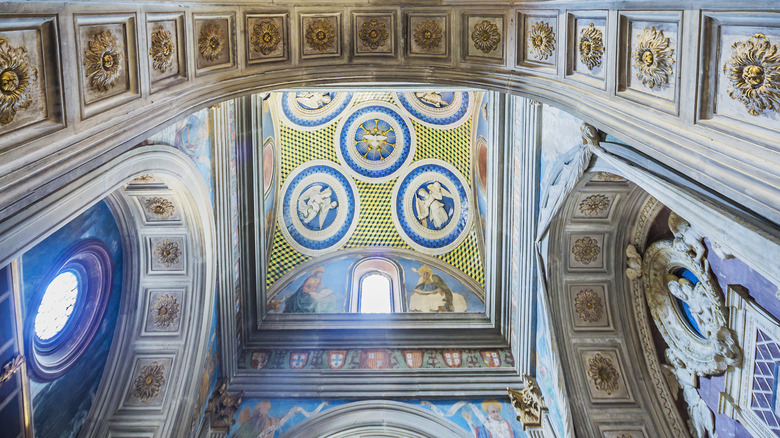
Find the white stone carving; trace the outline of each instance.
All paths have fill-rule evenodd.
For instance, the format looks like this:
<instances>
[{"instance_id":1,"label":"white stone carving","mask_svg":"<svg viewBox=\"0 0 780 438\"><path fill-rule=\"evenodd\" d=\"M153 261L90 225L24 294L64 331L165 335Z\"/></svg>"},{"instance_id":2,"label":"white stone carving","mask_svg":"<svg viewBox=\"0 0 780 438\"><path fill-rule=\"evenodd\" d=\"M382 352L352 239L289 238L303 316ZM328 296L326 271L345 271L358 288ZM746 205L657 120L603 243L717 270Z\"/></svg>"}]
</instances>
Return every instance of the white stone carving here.
<instances>
[{"instance_id":1,"label":"white stone carving","mask_svg":"<svg viewBox=\"0 0 780 438\"><path fill-rule=\"evenodd\" d=\"M642 272L642 258L633 244L629 244L626 249L627 265L626 271L626 275L629 279L634 280L641 278Z\"/></svg>"},{"instance_id":2,"label":"white stone carving","mask_svg":"<svg viewBox=\"0 0 780 438\"><path fill-rule=\"evenodd\" d=\"M695 438L717 438L715 431L715 419L714 414L709 408L697 391L697 376L689 370L677 368L668 365L664 365L664 373L666 374L668 382L676 400L679 396L679 391L682 390L683 397L686 403L689 416L687 423L691 435Z\"/></svg>"},{"instance_id":3,"label":"white stone carving","mask_svg":"<svg viewBox=\"0 0 780 438\"><path fill-rule=\"evenodd\" d=\"M723 296L714 277L700 262L697 253L692 251L688 245L683 246L676 241L660 241L651 245L644 254L643 271L646 298L653 318L661 334L669 347L665 353L669 361L675 368L689 371L699 376L718 375L724 373L729 366L741 366L741 351L736 344L734 334L727 326ZM677 299L684 301L689 307L692 315L699 328L699 333L696 333L686 320ZM681 268L688 269L700 281L695 285L688 280L678 278L674 273Z\"/></svg>"},{"instance_id":4,"label":"white stone carving","mask_svg":"<svg viewBox=\"0 0 780 438\"><path fill-rule=\"evenodd\" d=\"M317 109L322 107L330 103L332 99L329 93L325 92L299 92L295 98L298 103L303 106L307 108L313 109Z\"/></svg>"},{"instance_id":5,"label":"white stone carving","mask_svg":"<svg viewBox=\"0 0 780 438\"><path fill-rule=\"evenodd\" d=\"M703 266L706 270L708 265L705 256L706 252L706 248L703 242L704 237L699 231L683 218L675 213L671 211L668 221L668 226L675 236L674 243L675 247L682 251L687 251L693 256L695 261Z\"/></svg>"},{"instance_id":6,"label":"white stone carving","mask_svg":"<svg viewBox=\"0 0 780 438\"><path fill-rule=\"evenodd\" d=\"M431 184L428 191L424 188L419 188L418 193L419 197L416 198L417 206L417 219L424 223L427 218L431 220L436 229L440 228L449 221L449 216L442 202L443 196L452 197L453 195L437 181Z\"/></svg>"},{"instance_id":7,"label":"white stone carving","mask_svg":"<svg viewBox=\"0 0 780 438\"><path fill-rule=\"evenodd\" d=\"M298 199L298 213L301 219L307 223L311 223L315 218L319 217L319 228L322 229L326 217L330 210L338 207L338 201L331 201L332 191L329 187L324 188L320 185L313 185L302 193Z\"/></svg>"},{"instance_id":8,"label":"white stone carving","mask_svg":"<svg viewBox=\"0 0 780 438\"><path fill-rule=\"evenodd\" d=\"M439 92L415 92L416 97L423 102L439 108L445 107L449 104L444 100Z\"/></svg>"}]
</instances>

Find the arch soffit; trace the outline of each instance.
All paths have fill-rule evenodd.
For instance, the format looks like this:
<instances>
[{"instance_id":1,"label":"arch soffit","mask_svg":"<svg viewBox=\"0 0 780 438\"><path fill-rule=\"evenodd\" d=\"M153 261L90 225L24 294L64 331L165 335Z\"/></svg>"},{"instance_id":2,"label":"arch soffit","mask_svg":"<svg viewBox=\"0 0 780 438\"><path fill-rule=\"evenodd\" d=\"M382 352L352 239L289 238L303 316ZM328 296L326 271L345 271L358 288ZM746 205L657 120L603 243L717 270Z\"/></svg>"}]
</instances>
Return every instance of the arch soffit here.
<instances>
[{"instance_id":1,"label":"arch soffit","mask_svg":"<svg viewBox=\"0 0 780 438\"><path fill-rule=\"evenodd\" d=\"M354 429L369 428L373 426L383 426L410 433L409 437L426 437L435 438L440 437L467 438L471 436L463 429L446 419L422 408L399 402L384 401L363 401L346 404L326 411L322 414L308 419L297 425L284 434L282 438L307 438L312 436L312 431L317 431L317 436L324 437L335 435L340 436L352 436L338 434Z\"/></svg>"},{"instance_id":2,"label":"arch soffit","mask_svg":"<svg viewBox=\"0 0 780 438\"><path fill-rule=\"evenodd\" d=\"M183 436L189 433L190 414L195 408L201 374L209 355L204 353L208 346L216 284L214 220L208 190L197 168L185 154L169 146L153 145L133 149L41 199L32 210L19 212L13 233L0 233L0 265L9 262L99 201L105 199L116 219L123 238L125 270L119 318L104 374L83 431L88 436L107 436L112 428L140 432L157 429L165 436ZM140 420L149 418L149 407L139 410L133 397L134 382L145 366L155 362L164 366L164 383L158 388L159 393L150 405L160 413L157 425ZM153 292L166 293L178 299L178 324L173 332L149 330ZM154 272L153 263L156 241L169 236L179 239L182 251L179 270ZM162 196L173 201L177 212L173 221L154 222L144 219L142 200L153 196ZM166 184L146 189L128 189L126 183L143 174L152 174ZM179 406L180 400L191 400L190 404ZM173 411L176 415L162 415Z\"/></svg>"}]
</instances>

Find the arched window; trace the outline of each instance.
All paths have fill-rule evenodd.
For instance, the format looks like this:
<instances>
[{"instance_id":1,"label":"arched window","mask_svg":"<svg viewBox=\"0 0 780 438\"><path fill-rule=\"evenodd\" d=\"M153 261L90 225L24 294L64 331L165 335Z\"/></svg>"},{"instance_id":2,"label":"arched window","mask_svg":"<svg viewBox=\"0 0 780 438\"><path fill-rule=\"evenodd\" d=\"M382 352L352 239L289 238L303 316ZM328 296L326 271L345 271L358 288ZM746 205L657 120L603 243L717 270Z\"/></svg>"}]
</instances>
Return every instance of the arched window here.
<instances>
[{"instance_id":1,"label":"arched window","mask_svg":"<svg viewBox=\"0 0 780 438\"><path fill-rule=\"evenodd\" d=\"M361 259L351 267L350 274L349 311L355 313L383 313L404 312L406 307L402 275L402 271L396 262L386 258L373 256Z\"/></svg>"}]
</instances>

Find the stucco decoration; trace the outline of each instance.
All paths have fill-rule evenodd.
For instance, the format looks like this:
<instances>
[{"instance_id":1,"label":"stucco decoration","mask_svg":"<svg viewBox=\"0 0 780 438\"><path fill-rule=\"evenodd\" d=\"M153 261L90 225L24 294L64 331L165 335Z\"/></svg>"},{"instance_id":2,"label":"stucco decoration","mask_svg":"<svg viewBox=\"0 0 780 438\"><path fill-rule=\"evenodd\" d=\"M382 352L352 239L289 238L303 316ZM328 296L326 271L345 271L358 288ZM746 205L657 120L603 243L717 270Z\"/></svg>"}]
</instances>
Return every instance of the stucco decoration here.
<instances>
[{"instance_id":1,"label":"stucco decoration","mask_svg":"<svg viewBox=\"0 0 780 438\"><path fill-rule=\"evenodd\" d=\"M460 92L450 91L442 92L432 90L428 91L408 92L397 92L393 94L393 100L409 114L415 120L429 127L436 128L454 128L461 125L467 121L473 110L475 97L473 92Z\"/></svg>"},{"instance_id":2,"label":"stucco decoration","mask_svg":"<svg viewBox=\"0 0 780 438\"><path fill-rule=\"evenodd\" d=\"M583 28L580 33L578 44L578 49L580 56L580 60L591 70L601 65L604 51L603 34L601 30L595 27L594 23L590 23L588 27Z\"/></svg>"},{"instance_id":3,"label":"stucco decoration","mask_svg":"<svg viewBox=\"0 0 780 438\"><path fill-rule=\"evenodd\" d=\"M633 244L629 244L626 249L627 265L625 273L627 277L631 280L635 280L641 278L642 274L642 258Z\"/></svg>"},{"instance_id":4,"label":"stucco decoration","mask_svg":"<svg viewBox=\"0 0 780 438\"><path fill-rule=\"evenodd\" d=\"M715 429L715 416L713 412L702 399L697 390L697 377L691 370L682 368L675 368L664 364L664 372L673 395L676 400L679 396L680 389L686 403L689 417L687 423L689 431L694 438L716 438Z\"/></svg>"},{"instance_id":5,"label":"stucco decoration","mask_svg":"<svg viewBox=\"0 0 780 438\"><path fill-rule=\"evenodd\" d=\"M669 76L673 73L672 66L675 61L673 57L674 50L670 44L670 38L664 36L663 30L652 27L645 30L637 37L632 54L632 58L636 71L637 78L641 80L644 85L651 89L656 87L660 88L664 84L669 83Z\"/></svg>"},{"instance_id":6,"label":"stucco decoration","mask_svg":"<svg viewBox=\"0 0 780 438\"><path fill-rule=\"evenodd\" d=\"M164 327L168 327L179 317L179 304L174 295L166 294L157 298L152 305L152 312L154 325L161 328Z\"/></svg>"},{"instance_id":7,"label":"stucco decoration","mask_svg":"<svg viewBox=\"0 0 780 438\"><path fill-rule=\"evenodd\" d=\"M145 200L144 207L148 213L158 218L163 219L169 218L173 215L175 208L173 203L166 198L154 196Z\"/></svg>"},{"instance_id":8,"label":"stucco decoration","mask_svg":"<svg viewBox=\"0 0 780 438\"><path fill-rule=\"evenodd\" d=\"M143 403L158 396L161 388L165 382L165 366L154 361L149 364L142 367L138 375L135 380L134 385L133 396L137 398Z\"/></svg>"},{"instance_id":9,"label":"stucco decoration","mask_svg":"<svg viewBox=\"0 0 780 438\"><path fill-rule=\"evenodd\" d=\"M352 102L354 93L344 92L303 91L299 92L276 93L281 110L280 114L283 121L287 124L306 131L321 129L327 125L334 122L337 118Z\"/></svg>"},{"instance_id":10,"label":"stucco decoration","mask_svg":"<svg viewBox=\"0 0 780 438\"><path fill-rule=\"evenodd\" d=\"M274 21L266 19L261 21L253 26L250 38L250 42L254 50L263 54L264 55L269 55L275 51L276 51L282 38L280 29Z\"/></svg>"},{"instance_id":11,"label":"stucco decoration","mask_svg":"<svg viewBox=\"0 0 780 438\"><path fill-rule=\"evenodd\" d=\"M525 387L519 391L507 388L510 400L517 416L517 420L522 424L524 430L531 428L540 428L542 425L542 415L548 410L542 393L535 379L528 375L524 375Z\"/></svg>"},{"instance_id":12,"label":"stucco decoration","mask_svg":"<svg viewBox=\"0 0 780 438\"><path fill-rule=\"evenodd\" d=\"M88 47L83 60L83 64L86 68L85 74L89 80L90 86L102 92L105 92L114 86L121 70L122 54L122 50L118 42L117 37L107 30L96 33L96 35L88 43Z\"/></svg>"},{"instance_id":13,"label":"stucco decoration","mask_svg":"<svg viewBox=\"0 0 780 438\"><path fill-rule=\"evenodd\" d=\"M373 50L377 49L381 46L385 46L390 35L388 31L386 23L376 18L371 18L364 22L363 22L360 30L358 34L363 46L365 46Z\"/></svg>"},{"instance_id":14,"label":"stucco decoration","mask_svg":"<svg viewBox=\"0 0 780 438\"><path fill-rule=\"evenodd\" d=\"M336 38L336 32L333 23L326 19L315 19L309 23L305 30L305 41L308 46L316 52L327 52L333 50Z\"/></svg>"},{"instance_id":15,"label":"stucco decoration","mask_svg":"<svg viewBox=\"0 0 780 438\"><path fill-rule=\"evenodd\" d=\"M167 267L178 264L180 262L180 258L182 254L178 241L172 241L165 239L156 243L154 253L157 263L163 264Z\"/></svg>"},{"instance_id":16,"label":"stucco decoration","mask_svg":"<svg viewBox=\"0 0 780 438\"><path fill-rule=\"evenodd\" d=\"M730 82L728 93L730 97L743 103L748 113L752 115L760 115L764 110L780 111L780 51L777 45L772 45L770 41L765 35L757 33L745 41L736 41L732 46L731 59L724 64L723 70Z\"/></svg>"},{"instance_id":17,"label":"stucco decoration","mask_svg":"<svg viewBox=\"0 0 780 438\"><path fill-rule=\"evenodd\" d=\"M149 51L149 55L151 56L153 68L163 73L172 66L175 52L175 47L171 32L160 26L151 34L151 45Z\"/></svg>"},{"instance_id":18,"label":"stucco decoration","mask_svg":"<svg viewBox=\"0 0 780 438\"><path fill-rule=\"evenodd\" d=\"M32 102L32 89L37 80L37 69L30 65L26 47L11 47L7 40L0 38L0 124L4 125L12 122L18 111L28 108Z\"/></svg>"},{"instance_id":19,"label":"stucco decoration","mask_svg":"<svg viewBox=\"0 0 780 438\"><path fill-rule=\"evenodd\" d=\"M487 20L483 20L474 26L471 35L474 47L486 54L496 50L501 42L501 35L497 25Z\"/></svg>"},{"instance_id":20,"label":"stucco decoration","mask_svg":"<svg viewBox=\"0 0 780 438\"><path fill-rule=\"evenodd\" d=\"M668 225L675 237L673 243L676 249L689 255L698 264L700 264L705 271L709 268L708 262L705 256L706 248L703 242L704 237L696 228L692 227L690 223L674 212L671 212L668 219Z\"/></svg>"},{"instance_id":21,"label":"stucco decoration","mask_svg":"<svg viewBox=\"0 0 780 438\"><path fill-rule=\"evenodd\" d=\"M201 59L202 58L209 61L213 61L221 57L225 49L225 36L221 27L215 23L206 23L201 30L198 39L198 48Z\"/></svg>"},{"instance_id":22,"label":"stucco decoration","mask_svg":"<svg viewBox=\"0 0 780 438\"><path fill-rule=\"evenodd\" d=\"M575 295L574 302L574 308L580 318L585 322L594 323L598 322L602 317L604 309L603 303L601 297L592 289L582 289Z\"/></svg>"},{"instance_id":23,"label":"stucco decoration","mask_svg":"<svg viewBox=\"0 0 780 438\"><path fill-rule=\"evenodd\" d=\"M728 366L739 366L741 362L741 350L736 344L735 335L727 326L723 296L716 279L704 265L696 260L690 251L671 241L660 241L651 245L644 254L643 277L647 302L656 325L669 347L665 356L674 367L689 370L699 376L719 375L726 371ZM687 269L699 280L696 284L685 278L678 278L677 273L681 269ZM681 301L689 308L690 320L686 314Z\"/></svg>"},{"instance_id":24,"label":"stucco decoration","mask_svg":"<svg viewBox=\"0 0 780 438\"><path fill-rule=\"evenodd\" d=\"M431 255L443 254L457 247L467 236L473 221L473 207L472 192L466 189L468 185L463 175L452 165L444 161L433 159L425 159L416 162L414 166L403 172L399 177L393 189L391 205L392 219L400 235L406 243L416 250Z\"/></svg>"},{"instance_id":25,"label":"stucco decoration","mask_svg":"<svg viewBox=\"0 0 780 438\"><path fill-rule=\"evenodd\" d=\"M213 393L207 405L205 413L208 418L211 429L217 431L229 431L231 426L236 422L235 415L244 396L244 392L230 394L227 390L227 378L222 378L217 383Z\"/></svg>"},{"instance_id":26,"label":"stucco decoration","mask_svg":"<svg viewBox=\"0 0 780 438\"><path fill-rule=\"evenodd\" d=\"M571 251L574 256L574 260L586 265L596 260L601 252L601 249L598 244L598 240L594 239L589 236L585 236L575 241Z\"/></svg>"},{"instance_id":27,"label":"stucco decoration","mask_svg":"<svg viewBox=\"0 0 780 438\"><path fill-rule=\"evenodd\" d=\"M527 36L529 51L533 56L541 60L546 59L552 55L555 50L556 38L555 32L548 22L544 21L536 21L529 29Z\"/></svg>"},{"instance_id":28,"label":"stucco decoration","mask_svg":"<svg viewBox=\"0 0 780 438\"><path fill-rule=\"evenodd\" d=\"M586 216L596 216L600 215L606 211L610 204L610 199L602 194L594 194L584 199L579 205L579 209L582 214Z\"/></svg>"},{"instance_id":29,"label":"stucco decoration","mask_svg":"<svg viewBox=\"0 0 780 438\"><path fill-rule=\"evenodd\" d=\"M10 381L14 374L19 371L26 361L25 357L22 355L20 355L15 357L10 361L4 365L0 371L0 386L4 383Z\"/></svg>"}]
</instances>

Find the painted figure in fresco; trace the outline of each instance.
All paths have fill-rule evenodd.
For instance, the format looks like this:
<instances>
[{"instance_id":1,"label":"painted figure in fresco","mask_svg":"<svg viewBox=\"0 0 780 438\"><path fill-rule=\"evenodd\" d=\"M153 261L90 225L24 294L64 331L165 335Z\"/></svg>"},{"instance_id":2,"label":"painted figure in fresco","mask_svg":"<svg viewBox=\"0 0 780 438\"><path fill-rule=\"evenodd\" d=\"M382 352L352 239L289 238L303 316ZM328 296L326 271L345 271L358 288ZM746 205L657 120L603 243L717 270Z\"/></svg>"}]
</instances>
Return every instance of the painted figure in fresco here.
<instances>
[{"instance_id":1,"label":"painted figure in fresco","mask_svg":"<svg viewBox=\"0 0 780 438\"><path fill-rule=\"evenodd\" d=\"M281 428L298 413L307 418L321 411L324 407L328 405L328 402L323 402L312 412L307 412L303 408L296 406L287 411L282 417L270 417L269 414L271 407L271 401L262 401L256 405L250 413L249 407L244 407L238 417L237 421L240 426L236 432L231 436L235 438L270 438L274 436L275 432Z\"/></svg>"},{"instance_id":2,"label":"painted figure in fresco","mask_svg":"<svg viewBox=\"0 0 780 438\"><path fill-rule=\"evenodd\" d=\"M436 92L415 92L416 97L421 101L432 106L439 108L447 106L449 104L445 101L444 101L440 93Z\"/></svg>"},{"instance_id":3,"label":"painted figure in fresco","mask_svg":"<svg viewBox=\"0 0 780 438\"><path fill-rule=\"evenodd\" d=\"M331 201L332 190L328 187L324 188L321 185L315 184L303 192L298 199L298 213L301 220L308 224L312 222L315 218L319 218L319 228L322 229L326 218L330 210L337 208L338 204L336 201Z\"/></svg>"},{"instance_id":4,"label":"painted figure in fresco","mask_svg":"<svg viewBox=\"0 0 780 438\"><path fill-rule=\"evenodd\" d=\"M334 313L339 311L338 307L337 298L332 290L325 288L323 284L322 276L325 270L323 267L318 267L312 271L310 275L296 291L285 299L285 308L283 313Z\"/></svg>"},{"instance_id":5,"label":"painted figure in fresco","mask_svg":"<svg viewBox=\"0 0 780 438\"><path fill-rule=\"evenodd\" d=\"M417 218L421 224L426 225L428 219L432 223L435 229L439 229L449 221L449 218L453 213L451 209L449 213L445 210L445 205L441 202L443 196L452 197L451 193L438 182L434 182L428 186L428 191L424 188L420 188L417 193Z\"/></svg>"},{"instance_id":6,"label":"painted figure in fresco","mask_svg":"<svg viewBox=\"0 0 780 438\"><path fill-rule=\"evenodd\" d=\"M519 438L519 435L508 421L501 416L501 403L493 399L485 399L481 405L483 410L488 414L487 418L478 410L474 406L469 404L482 424L477 426L475 432L476 438ZM468 424L471 425L471 414L465 409L461 412Z\"/></svg>"},{"instance_id":7,"label":"painted figure in fresco","mask_svg":"<svg viewBox=\"0 0 780 438\"><path fill-rule=\"evenodd\" d=\"M461 294L453 293L450 289L438 275L433 275L432 269L426 265L422 265L416 272L421 276L409 300L409 307L411 312L465 312L467 307L465 299Z\"/></svg>"},{"instance_id":8,"label":"painted figure in fresco","mask_svg":"<svg viewBox=\"0 0 780 438\"><path fill-rule=\"evenodd\" d=\"M318 109L330 103L332 99L329 93L325 92L299 92L295 98L298 103L302 106L309 109Z\"/></svg>"}]
</instances>

